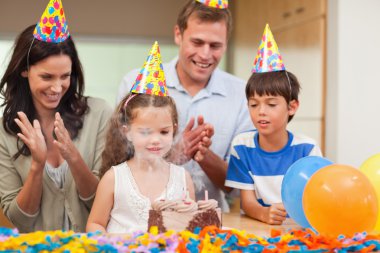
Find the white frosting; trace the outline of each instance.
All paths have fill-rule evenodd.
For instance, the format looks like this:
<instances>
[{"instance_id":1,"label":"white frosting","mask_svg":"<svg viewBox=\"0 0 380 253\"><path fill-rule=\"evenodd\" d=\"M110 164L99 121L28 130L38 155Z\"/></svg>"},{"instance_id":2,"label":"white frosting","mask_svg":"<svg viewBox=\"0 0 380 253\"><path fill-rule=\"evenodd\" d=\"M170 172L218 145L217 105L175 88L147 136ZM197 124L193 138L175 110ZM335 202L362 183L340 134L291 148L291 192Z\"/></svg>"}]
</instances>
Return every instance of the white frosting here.
<instances>
[{"instance_id":1,"label":"white frosting","mask_svg":"<svg viewBox=\"0 0 380 253\"><path fill-rule=\"evenodd\" d=\"M191 199L187 199L185 200L161 200L155 201L152 205L152 209L158 211L175 211L179 213L184 213L197 211L198 210L198 206L196 202L195 202Z\"/></svg>"},{"instance_id":2,"label":"white frosting","mask_svg":"<svg viewBox=\"0 0 380 253\"><path fill-rule=\"evenodd\" d=\"M177 205L176 201L171 200L167 200L161 199L162 200L155 201L152 205L152 209L158 211L171 210L175 210L175 206Z\"/></svg>"},{"instance_id":3,"label":"white frosting","mask_svg":"<svg viewBox=\"0 0 380 253\"><path fill-rule=\"evenodd\" d=\"M198 210L198 206L197 203L190 199L188 199L186 200L181 201L183 200L177 202L177 205L175 210L179 213L187 213L194 212Z\"/></svg>"},{"instance_id":4,"label":"white frosting","mask_svg":"<svg viewBox=\"0 0 380 253\"><path fill-rule=\"evenodd\" d=\"M207 200L200 200L196 203L198 203L198 206L199 210L216 209L218 206L218 202L214 199L211 199Z\"/></svg>"}]
</instances>

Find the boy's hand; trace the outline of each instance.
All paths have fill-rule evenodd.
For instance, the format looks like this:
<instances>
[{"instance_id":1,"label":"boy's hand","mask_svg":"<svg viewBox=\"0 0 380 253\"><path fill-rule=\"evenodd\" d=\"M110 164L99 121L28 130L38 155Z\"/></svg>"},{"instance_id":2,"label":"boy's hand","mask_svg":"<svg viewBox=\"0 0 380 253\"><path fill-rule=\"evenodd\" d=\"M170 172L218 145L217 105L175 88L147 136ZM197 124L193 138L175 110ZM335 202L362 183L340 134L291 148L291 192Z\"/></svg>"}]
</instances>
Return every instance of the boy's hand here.
<instances>
[{"instance_id":1,"label":"boy's hand","mask_svg":"<svg viewBox=\"0 0 380 253\"><path fill-rule=\"evenodd\" d=\"M267 210L266 216L264 219L265 222L271 225L281 225L286 218L287 214L283 204L281 203L275 203L268 207Z\"/></svg>"}]
</instances>

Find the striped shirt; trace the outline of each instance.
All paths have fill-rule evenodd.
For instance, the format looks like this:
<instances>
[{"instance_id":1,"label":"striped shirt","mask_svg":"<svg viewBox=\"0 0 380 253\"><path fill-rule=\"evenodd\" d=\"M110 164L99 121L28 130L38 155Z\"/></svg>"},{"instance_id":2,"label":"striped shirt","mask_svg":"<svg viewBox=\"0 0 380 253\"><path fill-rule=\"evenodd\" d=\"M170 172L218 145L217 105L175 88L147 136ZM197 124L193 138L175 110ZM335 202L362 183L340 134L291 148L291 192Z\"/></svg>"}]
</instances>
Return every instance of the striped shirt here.
<instances>
[{"instance_id":1,"label":"striped shirt","mask_svg":"<svg viewBox=\"0 0 380 253\"><path fill-rule=\"evenodd\" d=\"M231 155L229 163L225 185L234 188L245 190L255 190L256 196L258 200L262 205L267 206L276 203L281 203L281 187L284 176L288 169L294 162L303 157L312 155L317 156L322 156L321 152L315 141L308 137L299 135L294 135L288 131L288 142L281 150L274 152L267 152L260 148L258 141L258 131L249 131L238 135L234 139L231 146Z\"/></svg>"}]
</instances>

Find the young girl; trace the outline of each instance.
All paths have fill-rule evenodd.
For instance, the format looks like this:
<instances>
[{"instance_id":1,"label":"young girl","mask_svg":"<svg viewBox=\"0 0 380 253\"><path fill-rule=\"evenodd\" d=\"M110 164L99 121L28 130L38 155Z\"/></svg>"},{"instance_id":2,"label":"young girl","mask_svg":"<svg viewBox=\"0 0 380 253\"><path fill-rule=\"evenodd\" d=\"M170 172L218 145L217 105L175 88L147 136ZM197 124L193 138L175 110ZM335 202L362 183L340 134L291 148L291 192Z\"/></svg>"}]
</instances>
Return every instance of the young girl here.
<instances>
[{"instance_id":1,"label":"young girl","mask_svg":"<svg viewBox=\"0 0 380 253\"><path fill-rule=\"evenodd\" d=\"M102 177L97 190L95 201L88 220L87 227L88 232L98 230L111 233L124 233L138 230L147 231L148 213L152 203L156 200L163 199L182 199L188 190L190 198L194 199L194 190L191 178L184 168L169 163L165 161L171 149L174 137L177 130L178 118L174 101L171 97L129 93L120 103L112 119L106 142L106 147L103 153L103 162L101 170Z\"/></svg>"}]
</instances>

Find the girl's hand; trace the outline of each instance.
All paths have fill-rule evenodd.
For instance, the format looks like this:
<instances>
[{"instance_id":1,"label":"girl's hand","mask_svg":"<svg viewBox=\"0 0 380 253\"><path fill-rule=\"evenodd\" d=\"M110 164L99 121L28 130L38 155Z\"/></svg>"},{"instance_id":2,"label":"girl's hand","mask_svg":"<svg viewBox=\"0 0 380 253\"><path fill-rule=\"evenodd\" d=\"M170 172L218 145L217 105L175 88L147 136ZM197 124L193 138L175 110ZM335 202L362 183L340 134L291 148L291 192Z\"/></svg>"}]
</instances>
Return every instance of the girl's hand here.
<instances>
[{"instance_id":1,"label":"girl's hand","mask_svg":"<svg viewBox=\"0 0 380 253\"><path fill-rule=\"evenodd\" d=\"M70 161L70 160L74 161L78 158L77 157L79 154L71 139L71 137L64 125L64 123L59 113L57 111L55 115L54 128L53 132L54 131L56 138L53 143L57 146L62 156L66 161Z\"/></svg>"},{"instance_id":2,"label":"girl's hand","mask_svg":"<svg viewBox=\"0 0 380 253\"><path fill-rule=\"evenodd\" d=\"M286 218L287 214L283 204L281 203L276 203L267 208L267 212L264 219L265 222L272 225L281 225L282 223Z\"/></svg>"},{"instance_id":3,"label":"girl's hand","mask_svg":"<svg viewBox=\"0 0 380 253\"><path fill-rule=\"evenodd\" d=\"M30 150L33 161L39 164L44 166L46 162L47 156L47 149L46 142L41 130L41 127L38 120L34 120L32 125L28 119L25 113L21 112L17 112L19 118L15 118L15 122L20 127L21 133L16 134L25 144Z\"/></svg>"}]
</instances>

